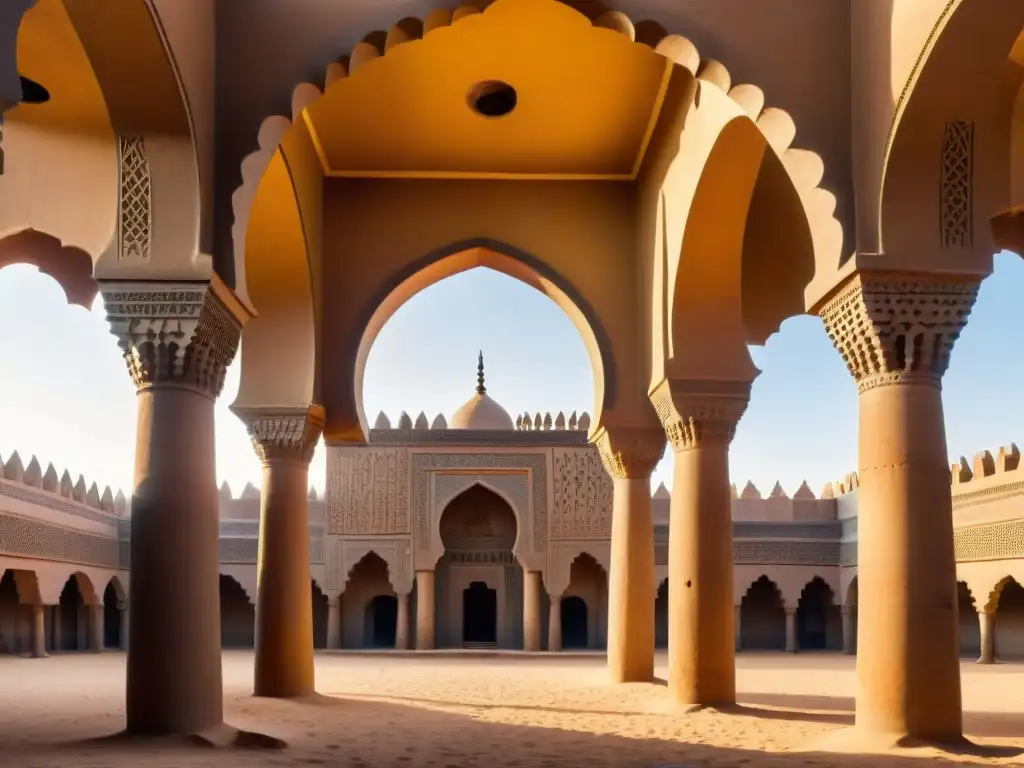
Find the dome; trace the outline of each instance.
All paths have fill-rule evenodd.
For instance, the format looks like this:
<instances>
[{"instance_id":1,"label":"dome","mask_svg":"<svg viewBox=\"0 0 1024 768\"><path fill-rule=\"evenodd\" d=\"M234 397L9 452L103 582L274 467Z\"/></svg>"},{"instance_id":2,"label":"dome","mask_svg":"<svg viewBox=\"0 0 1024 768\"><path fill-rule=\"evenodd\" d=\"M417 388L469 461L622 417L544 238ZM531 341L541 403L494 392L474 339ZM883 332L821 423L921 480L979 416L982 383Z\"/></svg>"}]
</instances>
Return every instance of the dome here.
<instances>
[{"instance_id":1,"label":"dome","mask_svg":"<svg viewBox=\"0 0 1024 768\"><path fill-rule=\"evenodd\" d=\"M483 360L481 353L478 359L478 383L475 395L458 409L448 423L448 428L458 430L487 430L491 431L508 430L514 430L514 423L508 412L485 392Z\"/></svg>"}]
</instances>

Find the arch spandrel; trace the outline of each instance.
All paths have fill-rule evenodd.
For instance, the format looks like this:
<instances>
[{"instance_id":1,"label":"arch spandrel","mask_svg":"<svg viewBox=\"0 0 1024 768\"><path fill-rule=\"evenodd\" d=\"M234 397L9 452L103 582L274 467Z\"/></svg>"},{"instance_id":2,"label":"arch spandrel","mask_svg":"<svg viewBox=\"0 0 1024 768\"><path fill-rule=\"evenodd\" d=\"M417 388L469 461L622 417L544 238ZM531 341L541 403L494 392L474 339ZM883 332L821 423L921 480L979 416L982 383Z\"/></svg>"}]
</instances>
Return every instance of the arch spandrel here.
<instances>
[{"instance_id":1,"label":"arch spandrel","mask_svg":"<svg viewBox=\"0 0 1024 768\"><path fill-rule=\"evenodd\" d=\"M957 0L946 5L936 21L898 97L886 146L878 207L879 250L883 255L874 261L881 268L988 275L992 267L993 241L990 220L1011 205L1010 150L1014 102L1024 77L1024 68L1010 59L1024 26L1024 6L1013 0ZM894 43L902 32L893 25Z\"/></svg>"}]
</instances>

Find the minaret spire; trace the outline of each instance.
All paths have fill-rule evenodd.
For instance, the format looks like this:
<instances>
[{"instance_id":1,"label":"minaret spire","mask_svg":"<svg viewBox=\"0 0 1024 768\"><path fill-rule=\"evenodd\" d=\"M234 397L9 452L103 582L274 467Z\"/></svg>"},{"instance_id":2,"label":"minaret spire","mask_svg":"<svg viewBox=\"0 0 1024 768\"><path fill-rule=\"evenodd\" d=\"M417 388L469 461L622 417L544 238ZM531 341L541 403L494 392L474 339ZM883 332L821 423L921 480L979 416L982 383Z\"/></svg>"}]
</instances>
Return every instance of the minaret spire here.
<instances>
[{"instance_id":1,"label":"minaret spire","mask_svg":"<svg viewBox=\"0 0 1024 768\"><path fill-rule=\"evenodd\" d=\"M481 349L478 356L477 383L476 392L481 395L486 394L483 357Z\"/></svg>"}]
</instances>

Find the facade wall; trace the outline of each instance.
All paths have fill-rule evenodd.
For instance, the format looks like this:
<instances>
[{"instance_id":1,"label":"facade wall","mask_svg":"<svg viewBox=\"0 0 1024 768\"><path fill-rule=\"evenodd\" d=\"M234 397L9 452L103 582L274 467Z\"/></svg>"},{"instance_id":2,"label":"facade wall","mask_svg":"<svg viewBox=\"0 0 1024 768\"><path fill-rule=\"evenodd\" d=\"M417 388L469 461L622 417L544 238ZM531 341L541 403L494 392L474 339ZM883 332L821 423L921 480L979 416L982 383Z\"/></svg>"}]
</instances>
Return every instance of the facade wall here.
<instances>
[{"instance_id":1,"label":"facade wall","mask_svg":"<svg viewBox=\"0 0 1024 768\"><path fill-rule=\"evenodd\" d=\"M418 568L437 569L437 644L458 646L462 590L476 579L502 591L502 647L522 647L522 569L542 571L545 637L549 594L581 598L586 606L588 647L604 647L612 484L580 431L554 430L492 434L442 430L373 430L370 446L360 449L328 449L327 494L310 498L310 562L318 595L319 646L326 642L327 601L341 599L342 645L358 648L372 640L368 609L374 597L410 593L410 622L415 622L414 574ZM0 482L0 568L13 574L0 594L0 651L23 652L29 648L31 604L44 603L49 646L59 632L64 650L88 647L89 606L101 604L108 586L115 591L111 611L124 606L129 583L130 508L123 496L86 488L85 481L8 468ZM779 610L799 606L805 587L816 577L826 586L828 648L842 646L839 606L856 606L858 490L856 474L829 485L818 499L804 486L791 498L778 486L765 498L751 484L734 493L734 603L741 608L743 636L751 646L779 646ZM978 653L978 610L996 611L996 651L1004 658L1024 657L1024 608L1015 585L1024 584L1024 475L1012 448L994 457L987 452L953 467L953 498L962 647L966 656ZM238 587L224 611L225 645L251 645L260 502L258 489L249 484L236 499L226 487L221 489L221 574ZM486 489L514 518L514 532L506 529L505 562L473 561L496 556L493 546L445 544L440 528L447 509L473 487ZM661 487L652 499L657 578L666 593L669 493ZM778 609L746 616L744 595L764 575L778 595ZM667 601L658 600L656 637L667 638ZM376 569L355 570L372 552L380 561ZM78 595L73 607L64 594L70 582Z\"/></svg>"}]
</instances>

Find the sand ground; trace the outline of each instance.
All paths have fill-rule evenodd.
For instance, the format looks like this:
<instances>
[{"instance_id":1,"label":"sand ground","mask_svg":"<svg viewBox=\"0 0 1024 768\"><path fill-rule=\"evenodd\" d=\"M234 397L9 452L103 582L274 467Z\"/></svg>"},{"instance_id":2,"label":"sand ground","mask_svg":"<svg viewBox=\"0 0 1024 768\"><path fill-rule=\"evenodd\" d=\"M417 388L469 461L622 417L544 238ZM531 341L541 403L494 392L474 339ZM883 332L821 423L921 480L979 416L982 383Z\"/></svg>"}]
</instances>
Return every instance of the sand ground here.
<instances>
[{"instance_id":1,"label":"sand ground","mask_svg":"<svg viewBox=\"0 0 1024 768\"><path fill-rule=\"evenodd\" d=\"M252 653L230 651L224 655L225 711L230 724L287 740L286 750L214 750L149 742L91 743L85 740L117 731L123 726L124 654L64 655L42 660L0 658L0 764L28 768L170 767L185 768L306 765L420 768L551 768L562 766L661 768L689 766L829 766L887 768L954 765L958 762L1024 763L1024 757L984 758L927 754L893 757L836 755L804 751L828 731L853 722L854 660L840 655L738 655L738 685L743 706L728 714L708 712L685 715L673 711L665 685L607 685L603 656L521 656L476 657L325 653L317 656L317 686L324 698L304 702L261 700L251 697ZM1024 664L984 667L963 663L965 728L978 743L1024 746ZM660 655L658 674L665 676L666 657Z\"/></svg>"}]
</instances>

